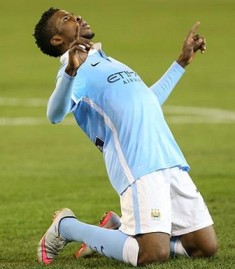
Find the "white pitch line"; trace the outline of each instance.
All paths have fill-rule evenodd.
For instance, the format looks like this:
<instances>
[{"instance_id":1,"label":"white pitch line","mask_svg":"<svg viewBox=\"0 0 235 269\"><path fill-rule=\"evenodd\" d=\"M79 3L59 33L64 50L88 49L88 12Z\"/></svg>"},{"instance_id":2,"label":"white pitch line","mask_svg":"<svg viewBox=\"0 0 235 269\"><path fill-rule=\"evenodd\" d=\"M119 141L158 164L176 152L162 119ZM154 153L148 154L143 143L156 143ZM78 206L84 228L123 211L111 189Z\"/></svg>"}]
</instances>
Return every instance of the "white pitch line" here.
<instances>
[{"instance_id":1,"label":"white pitch line","mask_svg":"<svg viewBox=\"0 0 235 269\"><path fill-rule=\"evenodd\" d=\"M165 112L167 122L170 124L235 124L235 111L228 111L223 109L199 107L173 106L163 106L164 114ZM34 98L8 98L0 97L0 107L6 106L9 107L46 107L47 101L46 99ZM0 126L27 126L42 125L46 125L50 124L46 118L46 117L39 118L33 117L0 117ZM64 120L61 124L65 126L72 125L76 125L75 120L69 117Z\"/></svg>"},{"instance_id":2,"label":"white pitch line","mask_svg":"<svg viewBox=\"0 0 235 269\"><path fill-rule=\"evenodd\" d=\"M165 106L167 107L163 110L166 112L170 114L170 113L177 114L187 114L201 116L213 117L225 119L235 120L235 112L233 111L229 111L221 109L213 108L195 107L176 106Z\"/></svg>"},{"instance_id":3,"label":"white pitch line","mask_svg":"<svg viewBox=\"0 0 235 269\"><path fill-rule=\"evenodd\" d=\"M28 107L43 107L47 105L48 100L39 98L10 98L0 97L0 107L3 106L21 106Z\"/></svg>"},{"instance_id":4,"label":"white pitch line","mask_svg":"<svg viewBox=\"0 0 235 269\"><path fill-rule=\"evenodd\" d=\"M21 117L14 118L6 117L0 117L0 126L21 126L30 125L28 126L37 125L42 125L47 124L45 118L39 118Z\"/></svg>"},{"instance_id":5,"label":"white pitch line","mask_svg":"<svg viewBox=\"0 0 235 269\"><path fill-rule=\"evenodd\" d=\"M31 126L46 125L50 125L51 123L46 118L42 118L24 117L11 118L9 117L0 117L0 126ZM75 120L71 118L67 118L60 124L64 126L75 125Z\"/></svg>"},{"instance_id":6,"label":"white pitch line","mask_svg":"<svg viewBox=\"0 0 235 269\"><path fill-rule=\"evenodd\" d=\"M183 124L192 123L190 124L197 123L235 123L235 112L221 109L214 108L196 107L174 106L165 106L164 109L168 122L175 123Z\"/></svg>"}]
</instances>

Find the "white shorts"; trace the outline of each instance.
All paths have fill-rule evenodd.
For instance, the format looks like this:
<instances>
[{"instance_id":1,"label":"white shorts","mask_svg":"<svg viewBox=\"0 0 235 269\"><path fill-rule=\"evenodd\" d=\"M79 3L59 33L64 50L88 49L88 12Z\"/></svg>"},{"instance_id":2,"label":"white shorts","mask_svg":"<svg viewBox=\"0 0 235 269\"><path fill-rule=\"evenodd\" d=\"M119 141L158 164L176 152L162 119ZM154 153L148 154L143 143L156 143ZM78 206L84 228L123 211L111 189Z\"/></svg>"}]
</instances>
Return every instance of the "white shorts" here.
<instances>
[{"instance_id":1,"label":"white shorts","mask_svg":"<svg viewBox=\"0 0 235 269\"><path fill-rule=\"evenodd\" d=\"M176 167L157 171L140 178L127 188L120 198L122 218L120 230L128 235L132 235L155 232L161 232L169 234L172 236L177 236L195 231L209 226L213 224L213 221L205 203L201 195L192 181L188 173Z\"/></svg>"}]
</instances>

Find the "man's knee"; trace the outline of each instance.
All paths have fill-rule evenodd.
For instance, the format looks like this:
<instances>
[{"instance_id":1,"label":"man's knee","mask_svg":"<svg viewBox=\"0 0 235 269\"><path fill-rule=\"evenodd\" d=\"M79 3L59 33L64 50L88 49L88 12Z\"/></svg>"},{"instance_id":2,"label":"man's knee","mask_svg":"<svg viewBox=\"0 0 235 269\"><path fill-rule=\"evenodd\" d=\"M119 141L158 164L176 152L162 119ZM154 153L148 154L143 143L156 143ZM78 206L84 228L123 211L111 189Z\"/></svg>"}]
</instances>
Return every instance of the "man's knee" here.
<instances>
[{"instance_id":1,"label":"man's knee","mask_svg":"<svg viewBox=\"0 0 235 269\"><path fill-rule=\"evenodd\" d=\"M218 251L218 244L216 240L215 240L211 242L210 242L207 247L208 248L204 249L204 256L207 257L211 257L215 255Z\"/></svg>"},{"instance_id":2,"label":"man's knee","mask_svg":"<svg viewBox=\"0 0 235 269\"><path fill-rule=\"evenodd\" d=\"M137 236L136 239L138 242L139 246L138 265L141 266L157 262L163 262L169 259L170 253L169 248L169 244L170 238L168 234L160 233L152 233L150 234L146 234Z\"/></svg>"},{"instance_id":3,"label":"man's knee","mask_svg":"<svg viewBox=\"0 0 235 269\"><path fill-rule=\"evenodd\" d=\"M138 257L138 265L141 266L147 265L152 263L163 262L168 260L170 255L169 250L170 249L164 250L166 249L152 249L151 251L147 252L140 252L139 256Z\"/></svg>"},{"instance_id":4,"label":"man's knee","mask_svg":"<svg viewBox=\"0 0 235 269\"><path fill-rule=\"evenodd\" d=\"M212 225L203 229L181 236L181 241L186 250L191 257L209 257L213 256L217 253L218 249L218 246L216 234Z\"/></svg>"},{"instance_id":5,"label":"man's knee","mask_svg":"<svg viewBox=\"0 0 235 269\"><path fill-rule=\"evenodd\" d=\"M215 256L218 250L218 246L217 242L210 242L210 243L205 246L205 247L192 250L190 256L193 258L207 258Z\"/></svg>"}]
</instances>

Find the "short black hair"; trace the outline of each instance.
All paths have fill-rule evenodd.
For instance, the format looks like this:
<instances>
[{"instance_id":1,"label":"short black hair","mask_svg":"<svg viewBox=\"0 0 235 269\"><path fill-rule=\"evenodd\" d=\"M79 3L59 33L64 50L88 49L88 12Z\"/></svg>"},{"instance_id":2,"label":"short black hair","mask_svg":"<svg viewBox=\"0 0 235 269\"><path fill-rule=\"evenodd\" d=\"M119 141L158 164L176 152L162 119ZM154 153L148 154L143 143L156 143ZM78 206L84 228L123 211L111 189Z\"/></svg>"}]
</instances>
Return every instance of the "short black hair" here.
<instances>
[{"instance_id":1,"label":"short black hair","mask_svg":"<svg viewBox=\"0 0 235 269\"><path fill-rule=\"evenodd\" d=\"M40 19L36 25L34 29L34 33L33 36L34 36L36 40L35 42L40 49L43 53L53 57L58 57L62 55L62 53L58 47L54 46L50 43L51 38L56 34L55 28L51 25L49 21L52 16L61 9L54 8L52 7L43 13Z\"/></svg>"}]
</instances>

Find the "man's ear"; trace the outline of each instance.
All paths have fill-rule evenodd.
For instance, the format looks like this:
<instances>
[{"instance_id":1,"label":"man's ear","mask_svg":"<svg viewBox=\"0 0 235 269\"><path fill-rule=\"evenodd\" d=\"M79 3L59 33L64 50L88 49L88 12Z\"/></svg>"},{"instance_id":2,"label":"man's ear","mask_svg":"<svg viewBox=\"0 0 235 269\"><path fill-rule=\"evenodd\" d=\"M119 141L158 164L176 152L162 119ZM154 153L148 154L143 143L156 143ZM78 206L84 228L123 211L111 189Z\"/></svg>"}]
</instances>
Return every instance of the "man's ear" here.
<instances>
[{"instance_id":1,"label":"man's ear","mask_svg":"<svg viewBox=\"0 0 235 269\"><path fill-rule=\"evenodd\" d=\"M63 42L63 38L59 35L55 34L57 35L55 35L51 38L50 43L54 46L58 46L62 44Z\"/></svg>"}]
</instances>

